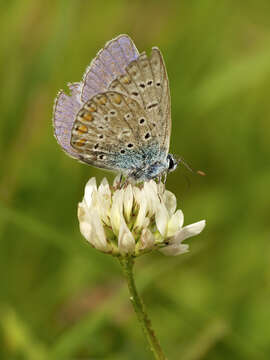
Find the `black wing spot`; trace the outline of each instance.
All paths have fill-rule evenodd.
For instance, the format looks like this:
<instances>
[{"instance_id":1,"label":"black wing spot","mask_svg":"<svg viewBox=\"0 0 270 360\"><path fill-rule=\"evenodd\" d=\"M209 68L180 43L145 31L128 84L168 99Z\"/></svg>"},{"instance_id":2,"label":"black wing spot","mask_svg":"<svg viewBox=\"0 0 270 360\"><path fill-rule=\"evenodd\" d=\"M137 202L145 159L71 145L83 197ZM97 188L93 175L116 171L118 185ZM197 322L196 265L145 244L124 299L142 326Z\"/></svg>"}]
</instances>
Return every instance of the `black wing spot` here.
<instances>
[{"instance_id":1,"label":"black wing spot","mask_svg":"<svg viewBox=\"0 0 270 360\"><path fill-rule=\"evenodd\" d=\"M153 82L152 80L149 80L147 83L148 86L151 86Z\"/></svg>"},{"instance_id":2,"label":"black wing spot","mask_svg":"<svg viewBox=\"0 0 270 360\"><path fill-rule=\"evenodd\" d=\"M97 149L99 146L98 142L96 145L95 143L94 149Z\"/></svg>"},{"instance_id":3,"label":"black wing spot","mask_svg":"<svg viewBox=\"0 0 270 360\"><path fill-rule=\"evenodd\" d=\"M100 161L101 160L105 158L106 157L102 154L100 155L99 156Z\"/></svg>"},{"instance_id":4,"label":"black wing spot","mask_svg":"<svg viewBox=\"0 0 270 360\"><path fill-rule=\"evenodd\" d=\"M140 124L142 124L146 121L145 120L144 118L140 118L139 121Z\"/></svg>"},{"instance_id":5,"label":"black wing spot","mask_svg":"<svg viewBox=\"0 0 270 360\"><path fill-rule=\"evenodd\" d=\"M137 96L139 95L138 92L132 92L132 95Z\"/></svg>"},{"instance_id":6,"label":"black wing spot","mask_svg":"<svg viewBox=\"0 0 270 360\"><path fill-rule=\"evenodd\" d=\"M161 86L161 84L162 83L158 82L157 81L156 86L160 87L158 86Z\"/></svg>"},{"instance_id":7,"label":"black wing spot","mask_svg":"<svg viewBox=\"0 0 270 360\"><path fill-rule=\"evenodd\" d=\"M111 110L110 113L111 115L115 115L116 113L116 111L115 110Z\"/></svg>"},{"instance_id":8,"label":"black wing spot","mask_svg":"<svg viewBox=\"0 0 270 360\"><path fill-rule=\"evenodd\" d=\"M98 137L101 139L105 138L104 137L103 133L102 135L101 133Z\"/></svg>"},{"instance_id":9,"label":"black wing spot","mask_svg":"<svg viewBox=\"0 0 270 360\"><path fill-rule=\"evenodd\" d=\"M124 115L124 116L126 120L130 119L131 115L132 114L128 113Z\"/></svg>"},{"instance_id":10,"label":"black wing spot","mask_svg":"<svg viewBox=\"0 0 270 360\"><path fill-rule=\"evenodd\" d=\"M130 142L127 146L128 148L132 148L134 145L131 143Z\"/></svg>"},{"instance_id":11,"label":"black wing spot","mask_svg":"<svg viewBox=\"0 0 270 360\"><path fill-rule=\"evenodd\" d=\"M125 150L123 149L119 152L122 154L126 153L125 152Z\"/></svg>"},{"instance_id":12,"label":"black wing spot","mask_svg":"<svg viewBox=\"0 0 270 360\"><path fill-rule=\"evenodd\" d=\"M150 110L150 109L156 107L158 105L157 101L156 103L152 103L147 106L147 109Z\"/></svg>"},{"instance_id":13,"label":"black wing spot","mask_svg":"<svg viewBox=\"0 0 270 360\"><path fill-rule=\"evenodd\" d=\"M144 83L140 83L139 85L141 88L145 88L145 84Z\"/></svg>"},{"instance_id":14,"label":"black wing spot","mask_svg":"<svg viewBox=\"0 0 270 360\"><path fill-rule=\"evenodd\" d=\"M147 134L146 132L145 139L149 139L151 136L149 132Z\"/></svg>"}]
</instances>

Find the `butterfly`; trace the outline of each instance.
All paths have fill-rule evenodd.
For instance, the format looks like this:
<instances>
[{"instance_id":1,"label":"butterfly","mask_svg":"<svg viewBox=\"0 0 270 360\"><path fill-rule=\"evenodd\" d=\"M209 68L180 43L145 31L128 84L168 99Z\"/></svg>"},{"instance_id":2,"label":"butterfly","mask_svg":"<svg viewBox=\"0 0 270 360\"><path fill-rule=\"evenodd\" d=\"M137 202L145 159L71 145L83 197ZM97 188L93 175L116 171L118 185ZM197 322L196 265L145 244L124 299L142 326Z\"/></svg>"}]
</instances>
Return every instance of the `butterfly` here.
<instances>
[{"instance_id":1,"label":"butterfly","mask_svg":"<svg viewBox=\"0 0 270 360\"><path fill-rule=\"evenodd\" d=\"M168 78L162 54L157 47L153 47L149 57L145 52L139 53L135 45L128 35L120 35L105 44L104 48L100 50L86 71L81 82L68 84L70 96L60 90L55 101L53 117L54 134L58 142L67 154L80 161L97 167L115 171L124 175L127 179L131 179L137 182L160 178L177 167L178 162L169 151L169 147L171 131L171 104Z\"/></svg>"}]
</instances>

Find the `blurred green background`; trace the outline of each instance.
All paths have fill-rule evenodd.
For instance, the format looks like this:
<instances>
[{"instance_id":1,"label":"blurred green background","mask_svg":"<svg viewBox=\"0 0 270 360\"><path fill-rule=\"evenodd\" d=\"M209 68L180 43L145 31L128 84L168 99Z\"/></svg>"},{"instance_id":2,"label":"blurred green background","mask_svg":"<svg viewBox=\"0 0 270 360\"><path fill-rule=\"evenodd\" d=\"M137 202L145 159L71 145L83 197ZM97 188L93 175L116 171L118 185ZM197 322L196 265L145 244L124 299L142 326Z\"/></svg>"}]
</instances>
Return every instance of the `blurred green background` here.
<instances>
[{"instance_id":1,"label":"blurred green background","mask_svg":"<svg viewBox=\"0 0 270 360\"><path fill-rule=\"evenodd\" d=\"M270 0L222 1L209 0L187 1L158 1L14 0L0 3L1 118L0 129L0 359L54 360L85 359L151 359L151 354L145 347L145 340L129 302L127 290L117 261L91 248L80 235L76 213L88 177L96 176L99 181L105 176L112 178L111 174L79 163L65 155L54 139L51 121L53 102L57 92L69 82L79 81L86 67L105 42L122 33L130 34L140 51L147 50L156 45L162 50L170 79L173 128L170 151L182 156L196 169L203 169L207 177L194 176L182 168L168 176L167 187L177 195L179 207L184 211L186 224L203 219L207 219L207 226L200 236L190 239L190 253L172 259L157 253L140 258L135 268L138 287L144 298L158 336L169 359L193 360L236 359L270 359L270 229L269 225L270 199L269 194L270 172L269 162L270 126Z\"/></svg>"}]
</instances>

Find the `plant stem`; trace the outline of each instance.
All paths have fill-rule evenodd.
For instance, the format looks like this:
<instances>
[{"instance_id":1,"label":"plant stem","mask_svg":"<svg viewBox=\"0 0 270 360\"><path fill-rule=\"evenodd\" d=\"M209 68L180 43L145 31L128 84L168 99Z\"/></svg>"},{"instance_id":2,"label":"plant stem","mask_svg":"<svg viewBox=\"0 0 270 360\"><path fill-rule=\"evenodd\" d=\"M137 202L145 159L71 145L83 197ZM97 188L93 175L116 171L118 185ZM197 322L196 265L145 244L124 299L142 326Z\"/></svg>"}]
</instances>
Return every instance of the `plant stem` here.
<instances>
[{"instance_id":1,"label":"plant stem","mask_svg":"<svg viewBox=\"0 0 270 360\"><path fill-rule=\"evenodd\" d=\"M166 360L166 358L161 347L152 327L151 322L146 312L144 303L138 293L136 287L134 280L133 272L134 258L130 257L120 257L119 260L123 270L124 275L126 279L128 287L130 294L130 299L136 313L139 321L146 336L150 349L153 353L156 360Z\"/></svg>"}]
</instances>

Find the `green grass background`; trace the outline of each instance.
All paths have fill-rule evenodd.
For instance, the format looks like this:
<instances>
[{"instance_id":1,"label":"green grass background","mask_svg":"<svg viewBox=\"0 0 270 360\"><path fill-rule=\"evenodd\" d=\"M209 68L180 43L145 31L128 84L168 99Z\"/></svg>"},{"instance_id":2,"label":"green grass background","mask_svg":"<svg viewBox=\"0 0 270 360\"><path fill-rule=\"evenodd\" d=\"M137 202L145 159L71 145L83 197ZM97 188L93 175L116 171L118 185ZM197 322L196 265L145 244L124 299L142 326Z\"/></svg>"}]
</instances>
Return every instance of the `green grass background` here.
<instances>
[{"instance_id":1,"label":"green grass background","mask_svg":"<svg viewBox=\"0 0 270 360\"><path fill-rule=\"evenodd\" d=\"M137 282L164 350L170 360L224 360L262 360L270 358L270 230L269 222L270 149L270 0L131 1L49 0L13 0L0 3L0 71L1 75L0 104L1 119L0 124L0 359L7 360L151 359L151 354L145 347L145 340L128 300L128 295L119 266L115 259L93 250L80 235L76 216L77 204L82 198L84 186L89 177L96 176L99 181L105 176L112 180L112 175L77 162L64 154L54 139L51 121L53 101L58 90L66 87L67 82L80 80L86 67L105 42L122 33L127 33L133 38L139 50L149 50L156 45L163 51L171 86L173 127L170 151L182 156L196 169L203 169L207 177L194 176L181 167L168 177L167 187L177 195L179 207L184 211L186 224L203 219L207 219L207 226L201 236L188 240L191 250L189 254L171 258L155 253L139 259L136 264Z\"/></svg>"}]
</instances>

